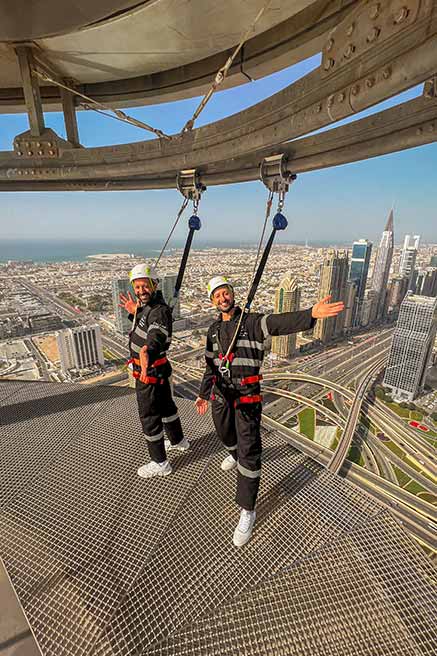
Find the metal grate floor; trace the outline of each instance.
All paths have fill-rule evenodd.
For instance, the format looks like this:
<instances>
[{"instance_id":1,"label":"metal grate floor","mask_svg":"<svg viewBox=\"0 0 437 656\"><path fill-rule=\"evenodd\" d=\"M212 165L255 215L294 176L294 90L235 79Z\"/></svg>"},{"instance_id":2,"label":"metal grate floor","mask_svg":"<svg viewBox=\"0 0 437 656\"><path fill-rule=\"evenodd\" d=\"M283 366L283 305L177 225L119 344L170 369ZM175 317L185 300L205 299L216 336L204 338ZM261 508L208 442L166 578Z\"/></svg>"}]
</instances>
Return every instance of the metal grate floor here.
<instances>
[{"instance_id":1,"label":"metal grate floor","mask_svg":"<svg viewBox=\"0 0 437 656\"><path fill-rule=\"evenodd\" d=\"M146 481L136 476L137 467L148 460L137 414L135 395L125 388L91 387L43 383L0 383L0 458L2 470L0 493L0 554L44 656L130 656L142 654L190 656L233 654L407 654L431 654L431 620L430 564L377 502L341 478L332 475L287 444L273 431L264 432L264 462L256 528L253 539L244 549L236 550L230 541L239 514L234 503L235 472L223 472L219 465L224 455L209 419L196 416L191 402L179 400L183 426L193 445L188 453L170 455L175 472L169 477ZM372 639L362 639L369 624L380 638L381 651L372 651ZM408 564L409 579L401 570ZM420 616L415 609L426 607Z\"/></svg>"}]
</instances>

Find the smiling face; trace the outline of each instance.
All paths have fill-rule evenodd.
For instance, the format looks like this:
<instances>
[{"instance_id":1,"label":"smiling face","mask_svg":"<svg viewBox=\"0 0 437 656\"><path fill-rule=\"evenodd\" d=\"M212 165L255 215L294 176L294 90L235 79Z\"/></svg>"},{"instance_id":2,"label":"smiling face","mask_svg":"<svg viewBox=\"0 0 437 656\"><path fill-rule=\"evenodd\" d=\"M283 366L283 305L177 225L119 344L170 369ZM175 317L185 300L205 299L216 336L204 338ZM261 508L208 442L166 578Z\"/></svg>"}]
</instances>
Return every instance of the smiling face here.
<instances>
[{"instance_id":1,"label":"smiling face","mask_svg":"<svg viewBox=\"0 0 437 656\"><path fill-rule=\"evenodd\" d=\"M234 304L234 294L231 288L227 285L223 285L215 289L211 297L211 301L214 306L221 312L227 313L233 308Z\"/></svg>"},{"instance_id":2,"label":"smiling face","mask_svg":"<svg viewBox=\"0 0 437 656\"><path fill-rule=\"evenodd\" d=\"M143 304L147 304L157 287L157 283L149 278L139 278L134 280L132 284L135 295L140 301Z\"/></svg>"}]
</instances>

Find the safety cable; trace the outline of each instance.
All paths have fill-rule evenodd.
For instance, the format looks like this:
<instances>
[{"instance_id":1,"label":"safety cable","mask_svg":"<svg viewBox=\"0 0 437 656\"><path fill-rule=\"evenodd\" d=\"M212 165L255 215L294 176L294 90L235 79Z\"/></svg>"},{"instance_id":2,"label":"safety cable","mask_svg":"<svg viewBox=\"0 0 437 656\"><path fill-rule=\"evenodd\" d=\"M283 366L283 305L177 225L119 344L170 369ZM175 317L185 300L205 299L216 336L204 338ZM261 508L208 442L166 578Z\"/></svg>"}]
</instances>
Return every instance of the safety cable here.
<instances>
[{"instance_id":1,"label":"safety cable","mask_svg":"<svg viewBox=\"0 0 437 656\"><path fill-rule=\"evenodd\" d=\"M192 130L195 122L217 89L223 82L236 57L255 28L262 16L272 3L273 0L268 0L264 6L260 10L252 23L240 41L238 45L232 54L227 60L223 67L218 70L212 83L211 86L200 102L193 115L186 123L181 131L181 134Z\"/></svg>"},{"instance_id":2,"label":"safety cable","mask_svg":"<svg viewBox=\"0 0 437 656\"><path fill-rule=\"evenodd\" d=\"M189 200L188 198L184 198L183 202L179 210L175 221L165 242L158 257L155 262L153 266L157 267L162 256L167 246L176 227L180 219L188 204Z\"/></svg>"},{"instance_id":3,"label":"safety cable","mask_svg":"<svg viewBox=\"0 0 437 656\"><path fill-rule=\"evenodd\" d=\"M264 237L267 224L271 211L274 194L272 191L269 191L268 200L267 200L265 217L262 231L258 246L258 248L255 262L246 302L245 307L241 312L235 331L230 344L224 357L226 361L233 349L239 333L243 319L243 317L247 316L248 310L247 308L248 302L250 310L250 295L253 289L253 285L256 277L258 261Z\"/></svg>"},{"instance_id":4,"label":"safety cable","mask_svg":"<svg viewBox=\"0 0 437 656\"><path fill-rule=\"evenodd\" d=\"M93 99L64 83L59 82L48 75L34 68L31 72L43 80L60 88L64 89L86 101L86 103L80 103L88 109L90 109L111 118L116 118L116 119L130 124L153 133L159 138L170 140L173 138L169 135L165 134L164 132L126 114L122 111L111 107ZM105 113L108 111L113 113L113 115Z\"/></svg>"}]
</instances>

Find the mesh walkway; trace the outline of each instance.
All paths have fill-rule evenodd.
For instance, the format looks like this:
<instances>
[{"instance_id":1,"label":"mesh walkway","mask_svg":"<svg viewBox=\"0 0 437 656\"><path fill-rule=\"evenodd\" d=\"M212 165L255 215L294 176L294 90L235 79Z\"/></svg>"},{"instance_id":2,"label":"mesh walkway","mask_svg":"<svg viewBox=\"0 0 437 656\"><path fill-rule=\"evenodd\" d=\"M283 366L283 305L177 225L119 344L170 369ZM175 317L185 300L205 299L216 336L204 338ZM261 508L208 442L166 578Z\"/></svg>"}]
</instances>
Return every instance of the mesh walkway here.
<instances>
[{"instance_id":1,"label":"mesh walkway","mask_svg":"<svg viewBox=\"0 0 437 656\"><path fill-rule=\"evenodd\" d=\"M126 656L144 654L164 656L327 654L434 654L436 617L431 585L432 565L377 502L292 448L277 433L264 431L264 460L256 529L250 544L238 551L232 544L232 533L239 515L234 503L235 472L223 472L219 465L224 455L209 419L196 416L191 401L178 401L185 432L193 443L189 453L170 455L175 473L163 479L141 480L136 474L137 467L147 461L145 441L141 435L134 394L128 389L55 384L0 382L0 554L44 656Z\"/></svg>"}]
</instances>

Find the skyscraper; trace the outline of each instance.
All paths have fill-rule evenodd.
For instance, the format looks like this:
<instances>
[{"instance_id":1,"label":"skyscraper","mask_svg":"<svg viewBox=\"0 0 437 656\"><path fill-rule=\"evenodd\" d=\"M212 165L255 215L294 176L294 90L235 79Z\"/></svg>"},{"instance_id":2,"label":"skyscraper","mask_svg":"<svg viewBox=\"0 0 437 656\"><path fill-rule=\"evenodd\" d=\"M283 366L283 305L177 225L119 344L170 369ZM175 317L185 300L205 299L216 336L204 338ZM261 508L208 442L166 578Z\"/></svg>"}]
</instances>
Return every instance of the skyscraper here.
<instances>
[{"instance_id":1,"label":"skyscraper","mask_svg":"<svg viewBox=\"0 0 437 656\"><path fill-rule=\"evenodd\" d=\"M131 323L128 318L128 314L123 308L119 307L120 299L120 293L126 295L130 292L133 296L133 290L128 278L116 278L112 280L112 297L117 331L122 334L127 334L131 329Z\"/></svg>"},{"instance_id":2,"label":"skyscraper","mask_svg":"<svg viewBox=\"0 0 437 656\"><path fill-rule=\"evenodd\" d=\"M356 299L357 285L354 281L348 280L346 284L345 304L344 319L344 329L349 330L353 325L354 311Z\"/></svg>"},{"instance_id":3,"label":"skyscraper","mask_svg":"<svg viewBox=\"0 0 437 656\"><path fill-rule=\"evenodd\" d=\"M389 282L387 291L385 307L386 306L385 312L390 318L394 318L398 313L402 302L408 290L408 283L409 281L407 277L399 276L394 276Z\"/></svg>"},{"instance_id":4,"label":"skyscraper","mask_svg":"<svg viewBox=\"0 0 437 656\"><path fill-rule=\"evenodd\" d=\"M298 286L297 281L290 272L287 272L276 291L275 296L275 307L274 309L276 313L287 312L291 312L299 310L301 292ZM273 337L271 351L277 355L285 358L294 355L296 348L296 334Z\"/></svg>"},{"instance_id":5,"label":"skyscraper","mask_svg":"<svg viewBox=\"0 0 437 656\"><path fill-rule=\"evenodd\" d=\"M411 235L406 235L400 261L399 271L400 275L408 277L409 281L409 289L411 289L414 277L415 266L420 240L420 236L415 234L413 238Z\"/></svg>"},{"instance_id":6,"label":"skyscraper","mask_svg":"<svg viewBox=\"0 0 437 656\"><path fill-rule=\"evenodd\" d=\"M382 318L384 313L386 290L392 261L394 245L394 218L392 209L390 213L379 245L373 273L371 289L377 294L375 313L375 318L378 319Z\"/></svg>"},{"instance_id":7,"label":"skyscraper","mask_svg":"<svg viewBox=\"0 0 437 656\"><path fill-rule=\"evenodd\" d=\"M349 261L347 252L343 251L329 250L323 262L320 272L319 299L332 295L332 302L341 301L345 302L346 298L346 286L348 274ZM316 339L320 339L323 343L327 343L332 339L341 335L344 327L344 312L338 315L327 319L318 320L314 330L314 335Z\"/></svg>"},{"instance_id":8,"label":"skyscraper","mask_svg":"<svg viewBox=\"0 0 437 656\"><path fill-rule=\"evenodd\" d=\"M415 292L420 295L426 296L433 297L437 296L437 268L429 267L425 269L418 271L416 282L415 286L416 288Z\"/></svg>"},{"instance_id":9,"label":"skyscraper","mask_svg":"<svg viewBox=\"0 0 437 656\"><path fill-rule=\"evenodd\" d=\"M93 325L63 330L57 333L57 343L60 356L62 372L66 373L72 369L81 370L97 365L104 366L104 359L102 345L100 325Z\"/></svg>"},{"instance_id":10,"label":"skyscraper","mask_svg":"<svg viewBox=\"0 0 437 656\"><path fill-rule=\"evenodd\" d=\"M357 289L355 306L354 319L353 321L354 325L359 325L361 316L363 298L366 287L369 265L372 249L372 243L366 239L361 239L353 243L349 276L349 280L354 281L357 285Z\"/></svg>"},{"instance_id":11,"label":"skyscraper","mask_svg":"<svg viewBox=\"0 0 437 656\"><path fill-rule=\"evenodd\" d=\"M418 295L408 294L402 303L393 338L383 384L390 388L395 399L399 401L412 401L423 390L428 366L432 353L437 324L437 299Z\"/></svg>"},{"instance_id":12,"label":"skyscraper","mask_svg":"<svg viewBox=\"0 0 437 656\"><path fill-rule=\"evenodd\" d=\"M167 273L160 276L159 289L161 290L165 300L168 304L172 300L176 283L177 277L177 273ZM176 319L180 317L180 299L179 297L173 311L173 317Z\"/></svg>"}]
</instances>

